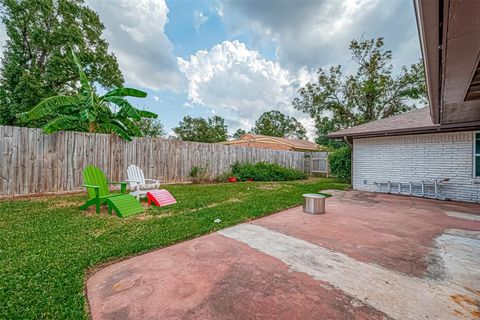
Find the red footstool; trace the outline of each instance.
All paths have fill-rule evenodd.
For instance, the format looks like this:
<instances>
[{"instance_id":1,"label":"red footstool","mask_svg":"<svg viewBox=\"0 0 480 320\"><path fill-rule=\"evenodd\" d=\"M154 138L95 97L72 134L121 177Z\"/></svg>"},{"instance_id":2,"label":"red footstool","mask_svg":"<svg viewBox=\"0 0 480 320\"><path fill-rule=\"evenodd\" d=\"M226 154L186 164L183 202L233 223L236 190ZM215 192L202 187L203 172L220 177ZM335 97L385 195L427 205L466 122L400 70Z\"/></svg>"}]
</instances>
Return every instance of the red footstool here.
<instances>
[{"instance_id":1,"label":"red footstool","mask_svg":"<svg viewBox=\"0 0 480 320\"><path fill-rule=\"evenodd\" d=\"M151 206L152 202L157 206L164 206L177 203L176 199L171 195L171 193L164 189L160 189L162 190L155 190L147 192L148 205Z\"/></svg>"}]
</instances>

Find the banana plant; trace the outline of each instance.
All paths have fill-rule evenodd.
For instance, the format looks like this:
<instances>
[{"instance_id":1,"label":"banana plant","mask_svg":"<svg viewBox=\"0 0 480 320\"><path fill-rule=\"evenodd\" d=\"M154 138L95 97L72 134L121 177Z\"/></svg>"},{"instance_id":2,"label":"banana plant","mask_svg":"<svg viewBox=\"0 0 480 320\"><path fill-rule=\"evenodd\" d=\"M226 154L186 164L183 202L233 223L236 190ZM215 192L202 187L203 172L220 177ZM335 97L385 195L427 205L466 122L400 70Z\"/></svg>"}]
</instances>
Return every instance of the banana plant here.
<instances>
[{"instance_id":1,"label":"banana plant","mask_svg":"<svg viewBox=\"0 0 480 320\"><path fill-rule=\"evenodd\" d=\"M143 118L156 118L157 114L147 111L138 109L132 106L126 98L127 97L145 98L147 93L136 89L123 87L114 89L101 96L97 95L95 89L88 79L78 58L72 49L73 58L79 73L80 88L78 93L74 96L68 96L64 95L54 96L44 99L28 112L20 113L19 118L25 123L54 115L54 118L43 127L43 131L48 134L66 130L96 133L114 133L126 140L131 141L132 137L137 136L142 136L142 132L136 123Z\"/></svg>"}]
</instances>

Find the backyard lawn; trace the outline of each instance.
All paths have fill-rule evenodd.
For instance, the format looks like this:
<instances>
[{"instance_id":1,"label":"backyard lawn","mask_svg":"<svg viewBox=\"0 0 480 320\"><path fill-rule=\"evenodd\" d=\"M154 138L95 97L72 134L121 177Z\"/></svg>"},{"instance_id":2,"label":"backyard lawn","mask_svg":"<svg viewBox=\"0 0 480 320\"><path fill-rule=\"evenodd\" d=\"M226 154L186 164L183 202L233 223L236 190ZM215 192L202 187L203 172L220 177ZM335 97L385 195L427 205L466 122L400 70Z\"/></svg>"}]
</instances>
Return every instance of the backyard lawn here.
<instances>
[{"instance_id":1,"label":"backyard lawn","mask_svg":"<svg viewBox=\"0 0 480 320\"><path fill-rule=\"evenodd\" d=\"M346 185L327 178L318 178L303 181L289 182L250 182L231 184L189 185L174 185L165 187L178 199L178 204L162 208L151 208L147 213L124 219L107 215L104 208L101 215L96 215L93 207L86 212L78 209L85 199L86 195L57 196L16 200L0 200L0 319L83 319L88 317L84 292L84 283L87 271L109 261L169 245L287 208L301 204L302 194L327 189L345 189ZM214 223L214 219L221 219L222 223Z\"/></svg>"}]
</instances>

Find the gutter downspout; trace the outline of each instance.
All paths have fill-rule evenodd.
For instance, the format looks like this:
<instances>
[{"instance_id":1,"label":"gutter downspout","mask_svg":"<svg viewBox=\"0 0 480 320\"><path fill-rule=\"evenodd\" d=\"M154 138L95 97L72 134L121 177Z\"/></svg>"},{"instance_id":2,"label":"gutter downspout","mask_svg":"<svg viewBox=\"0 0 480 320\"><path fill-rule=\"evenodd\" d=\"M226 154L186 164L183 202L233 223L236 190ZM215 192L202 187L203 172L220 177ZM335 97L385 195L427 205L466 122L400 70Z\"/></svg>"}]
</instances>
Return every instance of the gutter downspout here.
<instances>
[{"instance_id":1,"label":"gutter downspout","mask_svg":"<svg viewBox=\"0 0 480 320\"><path fill-rule=\"evenodd\" d=\"M353 144L348 140L347 136L344 136L343 139L344 141L348 146L352 151L353 149Z\"/></svg>"}]
</instances>

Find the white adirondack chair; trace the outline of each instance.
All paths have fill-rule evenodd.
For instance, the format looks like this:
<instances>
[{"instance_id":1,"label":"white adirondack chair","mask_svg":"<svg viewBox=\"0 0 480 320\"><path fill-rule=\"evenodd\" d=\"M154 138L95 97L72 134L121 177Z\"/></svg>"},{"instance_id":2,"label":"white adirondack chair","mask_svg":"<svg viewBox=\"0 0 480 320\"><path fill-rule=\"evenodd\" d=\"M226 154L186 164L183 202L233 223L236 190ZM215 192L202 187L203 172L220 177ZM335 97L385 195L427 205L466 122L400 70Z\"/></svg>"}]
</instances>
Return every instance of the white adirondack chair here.
<instances>
[{"instance_id":1,"label":"white adirondack chair","mask_svg":"<svg viewBox=\"0 0 480 320\"><path fill-rule=\"evenodd\" d=\"M152 179L145 179L143 172L138 166L131 164L127 169L127 174L128 178L127 182L129 182L130 189L133 190L130 194L134 196L139 200L140 196L145 196L148 191L155 190L160 186L160 181Z\"/></svg>"}]
</instances>

